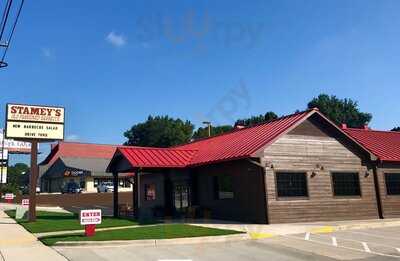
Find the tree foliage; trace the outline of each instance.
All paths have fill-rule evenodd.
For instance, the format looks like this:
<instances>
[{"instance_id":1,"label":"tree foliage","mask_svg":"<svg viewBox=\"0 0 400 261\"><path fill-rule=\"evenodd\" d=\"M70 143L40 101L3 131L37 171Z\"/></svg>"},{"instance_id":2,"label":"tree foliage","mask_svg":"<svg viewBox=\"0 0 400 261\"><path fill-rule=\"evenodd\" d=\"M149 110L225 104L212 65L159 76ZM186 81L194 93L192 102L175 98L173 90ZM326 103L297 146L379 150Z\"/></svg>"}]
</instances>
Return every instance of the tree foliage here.
<instances>
[{"instance_id":1,"label":"tree foliage","mask_svg":"<svg viewBox=\"0 0 400 261\"><path fill-rule=\"evenodd\" d=\"M224 125L220 126L211 126L211 136L213 136L227 132L233 129L233 126L229 125ZM195 131L193 135L193 139L198 139L208 137L208 127L200 127Z\"/></svg>"},{"instance_id":2,"label":"tree foliage","mask_svg":"<svg viewBox=\"0 0 400 261\"><path fill-rule=\"evenodd\" d=\"M191 139L194 127L193 124L188 121L184 121L180 119L174 119L167 116L149 116L145 122L134 125L132 128L125 132L124 135L128 140L123 144L127 145L138 146L161 147L169 147L188 142Z\"/></svg>"},{"instance_id":3,"label":"tree foliage","mask_svg":"<svg viewBox=\"0 0 400 261\"><path fill-rule=\"evenodd\" d=\"M391 131L395 131L400 132L400 127L396 127L391 130Z\"/></svg>"},{"instance_id":4,"label":"tree foliage","mask_svg":"<svg viewBox=\"0 0 400 261\"><path fill-rule=\"evenodd\" d=\"M18 193L21 186L22 186L26 185L25 178L26 173L29 171L29 166L23 163L16 163L15 165L11 166L8 167L7 174L7 184L3 186L2 185L1 192L4 193Z\"/></svg>"},{"instance_id":5,"label":"tree foliage","mask_svg":"<svg viewBox=\"0 0 400 261\"><path fill-rule=\"evenodd\" d=\"M317 107L320 111L330 119L337 124L345 123L348 127L357 128L362 127L370 122L373 116L369 113L362 112L359 110L357 102L350 99L340 99L333 95L331 96L325 94L321 94L317 97L312 99L308 104L308 108L313 108Z\"/></svg>"},{"instance_id":6,"label":"tree foliage","mask_svg":"<svg viewBox=\"0 0 400 261\"><path fill-rule=\"evenodd\" d=\"M235 126L239 125L244 126L252 126L256 124L263 123L268 121L273 120L278 118L277 114L271 111L270 111L264 114L257 115L259 116L253 116L249 118L245 119L240 119L235 122Z\"/></svg>"}]
</instances>

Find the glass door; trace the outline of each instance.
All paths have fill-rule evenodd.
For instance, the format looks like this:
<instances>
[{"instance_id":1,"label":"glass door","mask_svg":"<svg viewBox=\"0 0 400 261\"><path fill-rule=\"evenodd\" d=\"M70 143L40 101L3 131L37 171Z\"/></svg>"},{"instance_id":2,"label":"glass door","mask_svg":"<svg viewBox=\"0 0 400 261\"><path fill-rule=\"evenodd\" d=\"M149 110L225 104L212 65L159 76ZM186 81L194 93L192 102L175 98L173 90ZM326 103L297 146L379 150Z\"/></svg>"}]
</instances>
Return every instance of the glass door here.
<instances>
[{"instance_id":1,"label":"glass door","mask_svg":"<svg viewBox=\"0 0 400 261\"><path fill-rule=\"evenodd\" d=\"M177 212L184 212L190 205L190 187L186 184L175 184L174 187L174 197L173 195L174 201L174 207Z\"/></svg>"}]
</instances>

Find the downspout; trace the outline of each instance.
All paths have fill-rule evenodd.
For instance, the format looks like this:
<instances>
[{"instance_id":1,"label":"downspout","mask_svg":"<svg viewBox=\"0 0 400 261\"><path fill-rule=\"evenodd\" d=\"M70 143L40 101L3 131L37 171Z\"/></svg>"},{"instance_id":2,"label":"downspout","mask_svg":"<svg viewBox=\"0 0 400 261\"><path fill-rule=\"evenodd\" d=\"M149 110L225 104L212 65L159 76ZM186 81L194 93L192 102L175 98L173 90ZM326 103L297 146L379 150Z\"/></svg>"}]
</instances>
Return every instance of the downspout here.
<instances>
[{"instance_id":1,"label":"downspout","mask_svg":"<svg viewBox=\"0 0 400 261\"><path fill-rule=\"evenodd\" d=\"M382 202L379 183L378 177L378 173L377 169L378 161L376 161L372 164L373 166L373 171L374 183L376 198L377 203L378 215L380 219L384 219L382 207Z\"/></svg>"},{"instance_id":2,"label":"downspout","mask_svg":"<svg viewBox=\"0 0 400 261\"><path fill-rule=\"evenodd\" d=\"M266 177L266 168L264 167L262 168L263 184L264 202L265 214L265 218L266 224L269 224L268 204L268 200L267 189L266 184L267 186Z\"/></svg>"}]
</instances>

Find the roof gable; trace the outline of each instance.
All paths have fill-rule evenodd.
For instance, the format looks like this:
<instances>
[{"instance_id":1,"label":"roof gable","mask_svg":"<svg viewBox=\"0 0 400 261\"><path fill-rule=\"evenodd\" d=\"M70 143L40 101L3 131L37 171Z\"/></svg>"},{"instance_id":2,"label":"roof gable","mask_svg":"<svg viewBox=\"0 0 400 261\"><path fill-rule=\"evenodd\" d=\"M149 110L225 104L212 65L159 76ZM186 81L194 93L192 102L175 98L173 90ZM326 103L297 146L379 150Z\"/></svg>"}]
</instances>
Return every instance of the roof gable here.
<instances>
[{"instance_id":1,"label":"roof gable","mask_svg":"<svg viewBox=\"0 0 400 261\"><path fill-rule=\"evenodd\" d=\"M381 131L366 129L345 128L342 130L351 136L365 147L379 159L379 160L389 162L400 162L400 132L386 131Z\"/></svg>"}]
</instances>

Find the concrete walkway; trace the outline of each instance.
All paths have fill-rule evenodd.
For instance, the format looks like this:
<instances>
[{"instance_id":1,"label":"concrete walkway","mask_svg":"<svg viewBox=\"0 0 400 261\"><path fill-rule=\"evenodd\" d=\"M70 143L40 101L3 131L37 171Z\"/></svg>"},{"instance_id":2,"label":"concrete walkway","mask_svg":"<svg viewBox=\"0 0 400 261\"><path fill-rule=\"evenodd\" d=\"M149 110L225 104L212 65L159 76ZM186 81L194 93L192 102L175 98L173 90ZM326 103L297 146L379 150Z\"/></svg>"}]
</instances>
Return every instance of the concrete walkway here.
<instances>
[{"instance_id":1,"label":"concrete walkway","mask_svg":"<svg viewBox=\"0 0 400 261\"><path fill-rule=\"evenodd\" d=\"M0 260L3 261L38 260L45 261L47 260L52 261L63 261L68 260L53 249L42 244L37 238L27 231L4 213L4 207L0 205Z\"/></svg>"},{"instance_id":2,"label":"concrete walkway","mask_svg":"<svg viewBox=\"0 0 400 261\"><path fill-rule=\"evenodd\" d=\"M187 224L208 227L212 228L227 229L246 232L254 239L269 238L269 237L305 233L331 233L337 231L360 229L377 228L391 227L400 226L400 218L393 219L384 219L362 220L340 221L315 222L309 223L272 224L271 225L253 224L228 223L223 221L211 220L187 220L181 221Z\"/></svg>"}]
</instances>

